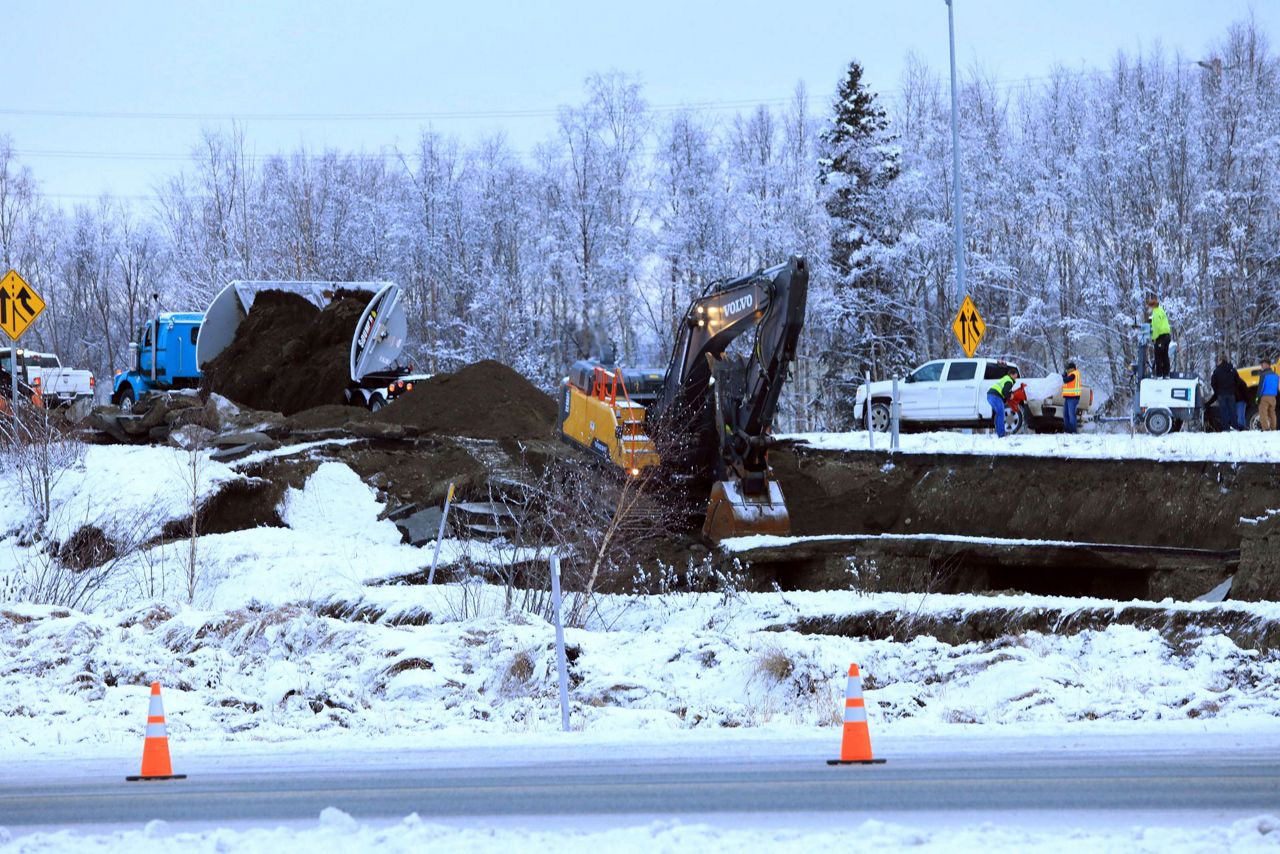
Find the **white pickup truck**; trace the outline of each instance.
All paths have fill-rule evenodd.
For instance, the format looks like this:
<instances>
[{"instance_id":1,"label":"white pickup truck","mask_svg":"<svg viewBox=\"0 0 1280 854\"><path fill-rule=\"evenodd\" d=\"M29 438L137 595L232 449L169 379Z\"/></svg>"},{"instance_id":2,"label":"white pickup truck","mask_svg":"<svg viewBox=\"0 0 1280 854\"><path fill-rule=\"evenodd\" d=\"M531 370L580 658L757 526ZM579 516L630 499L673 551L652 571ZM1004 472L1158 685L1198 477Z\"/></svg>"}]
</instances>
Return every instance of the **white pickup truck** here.
<instances>
[{"instance_id":1,"label":"white pickup truck","mask_svg":"<svg viewBox=\"0 0 1280 854\"><path fill-rule=\"evenodd\" d=\"M91 400L95 392L95 377L90 371L62 367L59 358L54 354L18 349L18 358L20 369L19 378L39 392L47 407L52 408L62 405L68 405L83 399ZM0 367L7 371L10 365L12 350L0 348Z\"/></svg>"},{"instance_id":2,"label":"white pickup truck","mask_svg":"<svg viewBox=\"0 0 1280 854\"><path fill-rule=\"evenodd\" d=\"M898 382L899 418L903 427L983 427L992 424L992 412L987 393L991 385L1015 365L990 359L936 359L919 367ZM1049 431L1063 428L1062 377L1058 373L1041 378L1021 377L1014 387L1025 386L1027 403L1015 411L1006 405L1006 430L1013 434L1029 428ZM859 388L855 396L854 415L860 425L866 423L866 404L870 400L870 421L873 430L884 431L890 428L893 381L876 381ZM1092 390L1086 387L1082 391L1078 413L1085 413L1092 404Z\"/></svg>"}]
</instances>

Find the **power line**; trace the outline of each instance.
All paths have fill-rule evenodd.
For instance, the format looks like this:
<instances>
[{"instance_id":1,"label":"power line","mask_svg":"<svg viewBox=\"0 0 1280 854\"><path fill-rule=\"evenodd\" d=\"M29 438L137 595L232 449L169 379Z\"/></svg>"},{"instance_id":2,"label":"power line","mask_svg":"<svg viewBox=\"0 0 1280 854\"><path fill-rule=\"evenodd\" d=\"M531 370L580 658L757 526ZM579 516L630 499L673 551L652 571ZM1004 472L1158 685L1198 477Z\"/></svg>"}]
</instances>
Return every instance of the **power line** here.
<instances>
[{"instance_id":1,"label":"power line","mask_svg":"<svg viewBox=\"0 0 1280 854\"><path fill-rule=\"evenodd\" d=\"M562 107L497 110L357 113L241 113L155 112L25 109L0 107L0 115L34 117L127 120L161 120L239 122L268 121L438 121L455 120L556 117ZM648 106L651 112L662 113L677 112L688 109L727 110L758 106L775 106L789 103L789 98L764 99L715 100Z\"/></svg>"}]
</instances>

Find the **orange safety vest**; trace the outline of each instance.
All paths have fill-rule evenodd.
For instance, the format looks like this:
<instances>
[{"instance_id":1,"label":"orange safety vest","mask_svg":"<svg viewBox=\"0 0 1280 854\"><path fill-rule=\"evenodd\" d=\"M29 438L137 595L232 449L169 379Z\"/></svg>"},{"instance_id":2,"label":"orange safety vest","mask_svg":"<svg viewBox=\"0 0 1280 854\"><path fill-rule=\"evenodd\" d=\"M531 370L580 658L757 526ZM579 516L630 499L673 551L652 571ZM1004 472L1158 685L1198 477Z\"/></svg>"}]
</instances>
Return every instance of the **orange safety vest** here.
<instances>
[{"instance_id":1,"label":"orange safety vest","mask_svg":"<svg viewBox=\"0 0 1280 854\"><path fill-rule=\"evenodd\" d=\"M1073 370L1068 373L1068 380L1064 383L1061 394L1065 397L1080 397L1082 393L1082 379L1079 370Z\"/></svg>"}]
</instances>

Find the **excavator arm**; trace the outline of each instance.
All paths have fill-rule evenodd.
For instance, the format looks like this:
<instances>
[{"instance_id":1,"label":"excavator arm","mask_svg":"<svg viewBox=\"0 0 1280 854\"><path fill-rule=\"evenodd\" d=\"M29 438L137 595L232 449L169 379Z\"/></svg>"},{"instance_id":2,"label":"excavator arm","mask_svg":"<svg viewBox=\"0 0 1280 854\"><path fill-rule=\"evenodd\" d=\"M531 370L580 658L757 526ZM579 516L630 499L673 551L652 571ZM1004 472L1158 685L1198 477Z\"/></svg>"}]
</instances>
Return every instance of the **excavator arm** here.
<instances>
[{"instance_id":1,"label":"excavator arm","mask_svg":"<svg viewBox=\"0 0 1280 854\"><path fill-rule=\"evenodd\" d=\"M658 424L663 456L702 483L710 482L711 497L703 530L712 541L750 533L790 533L789 520L779 485L771 479L767 457L778 399L802 329L807 298L808 268L804 258L794 257L786 263L737 279L713 283L688 309L680 328L663 388L654 403L654 423ZM757 335L746 359L725 355L733 340L754 328Z\"/></svg>"}]
</instances>

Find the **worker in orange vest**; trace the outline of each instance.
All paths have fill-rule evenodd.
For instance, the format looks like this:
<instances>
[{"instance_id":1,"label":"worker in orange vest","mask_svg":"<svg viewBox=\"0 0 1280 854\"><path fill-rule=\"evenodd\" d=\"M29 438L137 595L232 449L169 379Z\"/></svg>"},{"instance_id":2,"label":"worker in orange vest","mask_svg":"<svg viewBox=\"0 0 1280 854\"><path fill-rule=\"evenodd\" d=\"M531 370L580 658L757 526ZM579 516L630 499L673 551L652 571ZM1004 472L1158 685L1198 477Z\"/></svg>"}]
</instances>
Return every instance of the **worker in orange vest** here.
<instances>
[{"instance_id":1,"label":"worker in orange vest","mask_svg":"<svg viewBox=\"0 0 1280 854\"><path fill-rule=\"evenodd\" d=\"M1082 390L1082 376L1074 362L1068 362L1065 367L1062 394L1064 402L1064 418L1065 432L1069 434L1077 434L1077 412Z\"/></svg>"}]
</instances>

